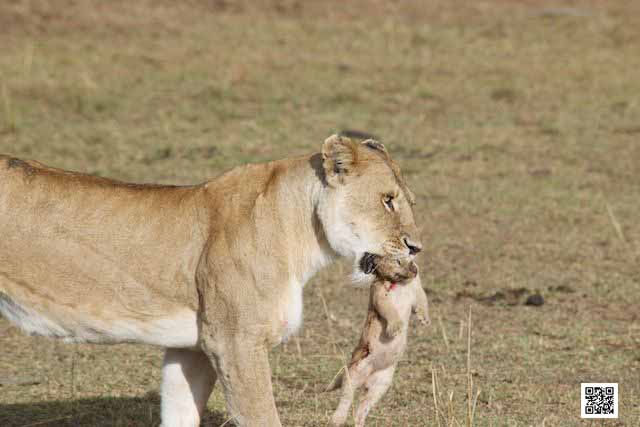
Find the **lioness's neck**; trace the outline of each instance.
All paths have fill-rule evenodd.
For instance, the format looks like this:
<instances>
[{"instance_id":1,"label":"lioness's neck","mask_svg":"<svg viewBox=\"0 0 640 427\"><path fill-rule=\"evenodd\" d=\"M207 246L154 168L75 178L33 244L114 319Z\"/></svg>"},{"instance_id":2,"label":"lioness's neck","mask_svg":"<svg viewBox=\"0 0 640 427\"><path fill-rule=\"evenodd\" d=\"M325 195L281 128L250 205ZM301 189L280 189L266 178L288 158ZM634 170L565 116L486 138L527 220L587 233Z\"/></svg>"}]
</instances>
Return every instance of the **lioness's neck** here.
<instances>
[{"instance_id":1,"label":"lioness's neck","mask_svg":"<svg viewBox=\"0 0 640 427\"><path fill-rule=\"evenodd\" d=\"M335 255L328 243L321 223L317 214L317 207L325 191L321 154L237 167L205 185L211 201L211 231L214 236L223 235L229 247L228 253L232 256L242 246L242 253L251 253L255 264L271 271L277 267L279 277L284 273L291 279L304 283L318 270L332 261ZM252 242L245 241L251 235ZM252 249L247 249L247 245L253 245Z\"/></svg>"},{"instance_id":2,"label":"lioness's neck","mask_svg":"<svg viewBox=\"0 0 640 427\"><path fill-rule=\"evenodd\" d=\"M323 226L318 216L318 205L323 195L325 188L321 154L317 153L313 155L292 159L287 162L288 167L282 171L282 161L272 163L273 170L281 170L281 176L273 183L278 195L277 200L278 209L272 213L281 217L284 224L287 228L286 239L289 246L289 262L291 271L299 282L303 284L320 269L333 261L336 255L328 243Z\"/></svg>"}]
</instances>

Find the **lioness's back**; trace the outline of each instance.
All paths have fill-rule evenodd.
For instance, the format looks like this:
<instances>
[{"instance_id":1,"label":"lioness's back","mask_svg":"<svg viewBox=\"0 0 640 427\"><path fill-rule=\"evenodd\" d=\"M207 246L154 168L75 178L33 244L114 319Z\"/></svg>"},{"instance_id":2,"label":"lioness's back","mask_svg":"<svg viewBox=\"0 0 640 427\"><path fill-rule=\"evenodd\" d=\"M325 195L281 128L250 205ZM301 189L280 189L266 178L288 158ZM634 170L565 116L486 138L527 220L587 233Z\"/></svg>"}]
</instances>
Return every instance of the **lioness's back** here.
<instances>
[{"instance_id":1,"label":"lioness's back","mask_svg":"<svg viewBox=\"0 0 640 427\"><path fill-rule=\"evenodd\" d=\"M35 180L46 180L48 185L52 185L56 183L66 185L72 182L76 185L108 189L155 190L165 190L193 188L195 186L184 186L130 183L74 171L65 170L48 166L34 160L25 160L6 155L0 154L0 185L7 182L6 180L16 179L20 178L26 182L31 183Z\"/></svg>"},{"instance_id":2,"label":"lioness's back","mask_svg":"<svg viewBox=\"0 0 640 427\"><path fill-rule=\"evenodd\" d=\"M183 187L129 184L89 175L50 168L36 162L0 156L0 285L0 307L5 299L5 307L25 307L52 314L53 319L37 320L57 326L33 324L31 333L48 328L49 334L64 336L85 325L94 329L125 319L153 319L170 314L183 307L195 310L197 299L193 285L198 248L204 238L199 227L196 205L200 187ZM86 340L99 340L93 336Z\"/></svg>"}]
</instances>

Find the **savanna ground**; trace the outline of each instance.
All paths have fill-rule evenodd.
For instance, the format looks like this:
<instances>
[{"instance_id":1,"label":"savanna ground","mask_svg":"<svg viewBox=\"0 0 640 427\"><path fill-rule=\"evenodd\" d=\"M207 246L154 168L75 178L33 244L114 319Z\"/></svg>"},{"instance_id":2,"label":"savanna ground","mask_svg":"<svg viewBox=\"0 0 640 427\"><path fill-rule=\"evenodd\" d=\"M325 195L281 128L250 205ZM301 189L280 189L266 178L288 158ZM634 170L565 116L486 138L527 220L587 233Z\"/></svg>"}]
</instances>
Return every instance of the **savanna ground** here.
<instances>
[{"instance_id":1,"label":"savanna ground","mask_svg":"<svg viewBox=\"0 0 640 427\"><path fill-rule=\"evenodd\" d=\"M437 426L431 374L435 374L440 423L466 424L468 310L472 315L471 360L476 426L521 426L640 425L640 225L640 34L638 2L554 2L532 1L432 2L162 1L12 1L0 2L0 151L66 168L140 182L195 183L242 163L265 161L318 150L325 137L340 129L361 129L380 137L400 164L418 197L417 216L426 250L419 258L431 304L432 327L413 327L408 351L397 373L394 386L369 419L372 426ZM26 336L0 319L0 426L158 425L161 350L152 347L75 345ZM340 264L320 273L305 289L305 327L298 340L272 352L275 397L285 426L324 426L337 402L337 394L321 394L355 344L365 314L367 293L347 286L348 265ZM619 382L621 418L604 423L579 419L580 382ZM204 425L217 426L228 420L219 387L211 398ZM523 305L527 297L538 292L546 299L543 306Z\"/></svg>"}]
</instances>

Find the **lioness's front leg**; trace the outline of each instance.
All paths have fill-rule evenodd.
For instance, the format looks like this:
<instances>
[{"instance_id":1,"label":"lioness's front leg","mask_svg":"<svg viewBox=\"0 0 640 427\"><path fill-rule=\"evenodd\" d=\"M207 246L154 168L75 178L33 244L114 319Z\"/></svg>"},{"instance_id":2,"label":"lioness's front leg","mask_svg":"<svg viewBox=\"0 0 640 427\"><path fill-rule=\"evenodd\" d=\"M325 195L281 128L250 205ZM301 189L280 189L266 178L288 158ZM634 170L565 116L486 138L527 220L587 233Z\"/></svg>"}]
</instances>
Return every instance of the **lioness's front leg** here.
<instances>
[{"instance_id":1,"label":"lioness's front leg","mask_svg":"<svg viewBox=\"0 0 640 427\"><path fill-rule=\"evenodd\" d=\"M276 427L281 426L274 400L271 379L271 374L266 343L259 340L254 337L241 334L232 337L217 339L215 345L207 339L203 340L203 349L213 362L224 390L228 410L236 425L244 427Z\"/></svg>"}]
</instances>

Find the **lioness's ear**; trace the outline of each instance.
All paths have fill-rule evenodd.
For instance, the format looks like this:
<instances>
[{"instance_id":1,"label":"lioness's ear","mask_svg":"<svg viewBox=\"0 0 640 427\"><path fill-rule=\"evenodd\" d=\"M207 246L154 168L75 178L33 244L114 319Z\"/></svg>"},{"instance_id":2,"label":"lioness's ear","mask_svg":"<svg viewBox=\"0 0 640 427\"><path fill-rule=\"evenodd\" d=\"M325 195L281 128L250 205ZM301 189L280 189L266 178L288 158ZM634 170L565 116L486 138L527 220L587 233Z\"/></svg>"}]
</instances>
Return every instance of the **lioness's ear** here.
<instances>
[{"instance_id":1,"label":"lioness's ear","mask_svg":"<svg viewBox=\"0 0 640 427\"><path fill-rule=\"evenodd\" d=\"M337 135L332 135L324 141L322 149L323 165L327 181L331 185L336 185L343 182L345 176L352 172L357 162L357 145L348 138Z\"/></svg>"},{"instance_id":2,"label":"lioness's ear","mask_svg":"<svg viewBox=\"0 0 640 427\"><path fill-rule=\"evenodd\" d=\"M376 150L388 155L388 154L384 145L378 141L373 139L368 139L364 141L363 140L361 144L366 146L371 149Z\"/></svg>"}]
</instances>

